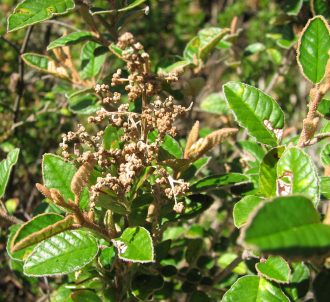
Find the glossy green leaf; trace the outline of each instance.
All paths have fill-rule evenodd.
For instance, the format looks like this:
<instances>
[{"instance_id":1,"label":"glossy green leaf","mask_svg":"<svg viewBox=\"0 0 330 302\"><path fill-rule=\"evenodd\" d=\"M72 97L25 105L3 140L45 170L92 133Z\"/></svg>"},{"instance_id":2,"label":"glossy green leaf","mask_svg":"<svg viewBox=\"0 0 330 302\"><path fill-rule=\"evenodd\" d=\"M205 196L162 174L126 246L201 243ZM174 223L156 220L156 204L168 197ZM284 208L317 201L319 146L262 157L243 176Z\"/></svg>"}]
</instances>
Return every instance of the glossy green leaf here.
<instances>
[{"instance_id":1,"label":"glossy green leaf","mask_svg":"<svg viewBox=\"0 0 330 302\"><path fill-rule=\"evenodd\" d=\"M201 179L194 183L189 187L192 192L203 191L210 189L215 189L221 187L225 187L227 186L240 184L249 182L249 178L246 176L242 174L238 173L227 173L229 174L218 175L214 175Z\"/></svg>"},{"instance_id":2,"label":"glossy green leaf","mask_svg":"<svg viewBox=\"0 0 330 302\"><path fill-rule=\"evenodd\" d=\"M2 160L0 163L0 198L4 197L5 190L8 183L11 171L13 167L17 162L20 150L16 148L11 151L7 154L7 158Z\"/></svg>"},{"instance_id":3,"label":"glossy green leaf","mask_svg":"<svg viewBox=\"0 0 330 302\"><path fill-rule=\"evenodd\" d=\"M288 302L290 301L280 288L265 279L258 276L245 276L238 279L224 295L221 301L224 302L267 302Z\"/></svg>"},{"instance_id":4,"label":"glossy green leaf","mask_svg":"<svg viewBox=\"0 0 330 302\"><path fill-rule=\"evenodd\" d=\"M172 137L168 135L165 135L164 140L161 146L161 147L176 158L182 158L183 154L182 148L181 147L179 143Z\"/></svg>"},{"instance_id":5,"label":"glossy green leaf","mask_svg":"<svg viewBox=\"0 0 330 302\"><path fill-rule=\"evenodd\" d=\"M47 50L50 50L59 47L69 46L72 45L88 40L93 40L94 37L91 32L85 31L80 31L76 32L73 32L69 34L59 38L53 41L48 45Z\"/></svg>"},{"instance_id":6,"label":"glossy green leaf","mask_svg":"<svg viewBox=\"0 0 330 302\"><path fill-rule=\"evenodd\" d=\"M35 247L31 255L26 260L23 267L25 275L34 276L51 276L71 273L84 267L94 259L98 251L98 246L94 237L88 232L81 230L75 230L63 232L45 240Z\"/></svg>"},{"instance_id":7,"label":"glossy green leaf","mask_svg":"<svg viewBox=\"0 0 330 302\"><path fill-rule=\"evenodd\" d=\"M268 279L277 283L289 283L291 270L289 265L282 257L278 256L270 256L267 260L263 261L260 262L256 264L256 269L264 278Z\"/></svg>"},{"instance_id":8,"label":"glossy green leaf","mask_svg":"<svg viewBox=\"0 0 330 302\"><path fill-rule=\"evenodd\" d=\"M9 17L7 26L8 32L14 31L49 19L54 16L64 14L72 10L75 6L74 0L23 0L16 6L13 13Z\"/></svg>"},{"instance_id":9,"label":"glossy green leaf","mask_svg":"<svg viewBox=\"0 0 330 302\"><path fill-rule=\"evenodd\" d=\"M72 179L77 170L73 163L67 162L61 157L50 153L46 153L43 157L42 166L43 182L46 187L50 189L58 189L66 201L69 199L74 200L74 196L72 192L70 187ZM89 198L89 194L87 188L85 188L80 198L80 206L84 205Z\"/></svg>"},{"instance_id":10,"label":"glossy green leaf","mask_svg":"<svg viewBox=\"0 0 330 302\"><path fill-rule=\"evenodd\" d=\"M13 239L12 245L12 249L13 253L17 251L22 250L28 247L33 246L38 243L48 238L66 230L70 229L74 223L74 219L73 216L67 216L64 220L62 216L60 216L61 219L56 221L58 215L50 213L45 213L36 216L32 219L22 225L15 235Z\"/></svg>"},{"instance_id":11,"label":"glossy green leaf","mask_svg":"<svg viewBox=\"0 0 330 302\"><path fill-rule=\"evenodd\" d=\"M69 108L70 111L76 114L87 115L88 115L92 114L101 109L101 105L98 103L98 99L96 95L87 92L83 90L81 93L76 93L70 96L68 100Z\"/></svg>"},{"instance_id":12,"label":"glossy green leaf","mask_svg":"<svg viewBox=\"0 0 330 302\"><path fill-rule=\"evenodd\" d=\"M323 78L325 74L326 66L329 58L330 42L330 30L327 21L321 16L317 16L308 21L300 37L298 48L297 60L302 72L305 76L309 80L314 83L319 83Z\"/></svg>"},{"instance_id":13,"label":"glossy green leaf","mask_svg":"<svg viewBox=\"0 0 330 302\"><path fill-rule=\"evenodd\" d=\"M320 191L321 193L325 198L330 199L330 177L321 177L320 182Z\"/></svg>"},{"instance_id":14,"label":"glossy green leaf","mask_svg":"<svg viewBox=\"0 0 330 302\"><path fill-rule=\"evenodd\" d=\"M310 1L311 7L311 9L314 15L322 15L326 18L329 18L330 16L330 5L328 1L329 0L312 0Z\"/></svg>"},{"instance_id":15,"label":"glossy green leaf","mask_svg":"<svg viewBox=\"0 0 330 302\"><path fill-rule=\"evenodd\" d=\"M90 41L85 44L82 50L81 55L81 69L80 74L83 79L88 79L93 78L100 72L106 58L106 54L101 54L99 55L95 54L96 49L100 47L98 43Z\"/></svg>"},{"instance_id":16,"label":"glossy green leaf","mask_svg":"<svg viewBox=\"0 0 330 302\"><path fill-rule=\"evenodd\" d=\"M259 189L262 195L266 197L271 197L276 196L277 174L277 164L285 149L283 145L272 149L265 155L260 165L259 176Z\"/></svg>"},{"instance_id":17,"label":"glossy green leaf","mask_svg":"<svg viewBox=\"0 0 330 302\"><path fill-rule=\"evenodd\" d=\"M272 98L256 88L249 85L237 82L229 82L224 85L224 92L229 105L235 116L237 121L240 125L248 130L249 134L257 139L261 143L273 146L276 146L282 135L284 123L284 115L280 107Z\"/></svg>"},{"instance_id":18,"label":"glossy green leaf","mask_svg":"<svg viewBox=\"0 0 330 302\"><path fill-rule=\"evenodd\" d=\"M325 253L330 251L330 226L321 223L319 215L312 202L304 196L288 196L275 198L271 201L263 204L254 215L250 223L243 228L241 233L240 240L246 247L258 250L262 252L286 256L307 257Z\"/></svg>"},{"instance_id":19,"label":"glossy green leaf","mask_svg":"<svg viewBox=\"0 0 330 302\"><path fill-rule=\"evenodd\" d=\"M242 227L247 221L250 214L261 202L262 200L261 198L256 196L249 195L244 197L239 201L235 204L233 211L234 225L238 228Z\"/></svg>"},{"instance_id":20,"label":"glossy green leaf","mask_svg":"<svg viewBox=\"0 0 330 302\"><path fill-rule=\"evenodd\" d=\"M227 104L224 98L218 93L212 93L202 100L200 104L200 108L204 111L216 114L222 115L226 115L229 113L229 109Z\"/></svg>"},{"instance_id":21,"label":"glossy green leaf","mask_svg":"<svg viewBox=\"0 0 330 302\"><path fill-rule=\"evenodd\" d=\"M22 58L25 63L31 67L43 72L50 74L54 76L62 79L69 80L69 75L67 71L64 67L61 66L51 58L48 56L38 54L34 53L26 53L22 55Z\"/></svg>"},{"instance_id":22,"label":"glossy green leaf","mask_svg":"<svg viewBox=\"0 0 330 302\"><path fill-rule=\"evenodd\" d=\"M132 227L130 228L126 228L120 237L116 239L112 240L114 244L117 249L119 258L126 261L133 262L146 263L154 261L154 249L152 240L149 232L145 228L141 227Z\"/></svg>"},{"instance_id":23,"label":"glossy green leaf","mask_svg":"<svg viewBox=\"0 0 330 302\"><path fill-rule=\"evenodd\" d=\"M328 144L324 146L321 151L321 161L324 166L330 166L330 144Z\"/></svg>"},{"instance_id":24,"label":"glossy green leaf","mask_svg":"<svg viewBox=\"0 0 330 302\"><path fill-rule=\"evenodd\" d=\"M285 150L277 164L277 190L280 195L281 186L287 186L287 193L292 194L301 194L305 196L310 198L316 207L319 200L319 182L317 174L316 169L309 155L300 149L301 148L292 147Z\"/></svg>"}]
</instances>

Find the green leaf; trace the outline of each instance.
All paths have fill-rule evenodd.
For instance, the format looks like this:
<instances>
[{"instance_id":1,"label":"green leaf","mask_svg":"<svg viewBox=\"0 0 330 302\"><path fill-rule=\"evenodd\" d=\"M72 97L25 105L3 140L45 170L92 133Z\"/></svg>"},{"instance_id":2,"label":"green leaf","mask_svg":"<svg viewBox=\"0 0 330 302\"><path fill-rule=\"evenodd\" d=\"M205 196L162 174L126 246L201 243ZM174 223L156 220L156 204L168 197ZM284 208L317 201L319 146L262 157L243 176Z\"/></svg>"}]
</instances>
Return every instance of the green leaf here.
<instances>
[{"instance_id":1,"label":"green leaf","mask_svg":"<svg viewBox=\"0 0 330 302\"><path fill-rule=\"evenodd\" d=\"M297 16L301 9L303 4L303 0L286 0L284 5L284 9L289 16Z\"/></svg>"},{"instance_id":2,"label":"green leaf","mask_svg":"<svg viewBox=\"0 0 330 302\"><path fill-rule=\"evenodd\" d=\"M323 99L322 99L318 106L317 110L323 115L324 115L325 118L329 119L330 117L330 100L325 98Z\"/></svg>"},{"instance_id":3,"label":"green leaf","mask_svg":"<svg viewBox=\"0 0 330 302\"><path fill-rule=\"evenodd\" d=\"M292 268L291 279L290 277L290 282L288 285L284 285L283 289L287 295L289 295L293 302L294 301L298 301L298 299L304 297L307 293L309 289L309 281L310 273L308 267L302 262L291 263Z\"/></svg>"},{"instance_id":4,"label":"green leaf","mask_svg":"<svg viewBox=\"0 0 330 302\"><path fill-rule=\"evenodd\" d=\"M123 134L123 133L122 129L119 129L111 125L108 125L105 130L104 132L103 139L103 145L106 150L114 149L119 148L120 138Z\"/></svg>"},{"instance_id":5,"label":"green leaf","mask_svg":"<svg viewBox=\"0 0 330 302\"><path fill-rule=\"evenodd\" d=\"M59 156L52 154L48 154L43 155L42 167L43 181L44 185L48 188L58 189L61 193L64 199L66 200L70 199L74 200L74 195L71 191L70 187L72 179L77 170L75 166L71 163L66 161Z\"/></svg>"},{"instance_id":6,"label":"green leaf","mask_svg":"<svg viewBox=\"0 0 330 302\"><path fill-rule=\"evenodd\" d=\"M279 194L282 186L286 186L290 194L301 194L305 196L310 198L316 207L319 200L319 182L317 174L316 169L309 155L300 149L301 148L292 147L285 150L277 164L277 190Z\"/></svg>"},{"instance_id":7,"label":"green leaf","mask_svg":"<svg viewBox=\"0 0 330 302\"><path fill-rule=\"evenodd\" d=\"M272 201L264 203L253 216L250 223L243 228L239 241L246 247L259 250L261 252L285 256L304 257L314 256L328 252L330 249L330 226L322 224L318 213L310 200L303 196L288 196L275 198Z\"/></svg>"},{"instance_id":8,"label":"green leaf","mask_svg":"<svg viewBox=\"0 0 330 302\"><path fill-rule=\"evenodd\" d=\"M102 302L101 298L94 292L90 290L77 290L79 291L75 291L71 296L72 300L75 302Z\"/></svg>"},{"instance_id":9,"label":"green leaf","mask_svg":"<svg viewBox=\"0 0 330 302\"><path fill-rule=\"evenodd\" d=\"M71 182L74 175L77 171L77 168L71 163L66 161L61 157L50 153L46 153L43 157L42 166L43 182L46 187L50 189L58 189L63 197L66 201L69 199L74 200L74 195L71 191ZM89 194L87 188L85 188L80 198L80 206L84 205L89 198Z\"/></svg>"},{"instance_id":10,"label":"green leaf","mask_svg":"<svg viewBox=\"0 0 330 302\"><path fill-rule=\"evenodd\" d=\"M106 54L104 54L96 55L95 52L99 47L103 47L101 45L95 42L89 41L84 46L81 53L81 69L80 74L83 79L87 79L94 78L100 71L103 66L104 62L106 58Z\"/></svg>"},{"instance_id":11,"label":"green leaf","mask_svg":"<svg viewBox=\"0 0 330 302\"><path fill-rule=\"evenodd\" d=\"M224 29L215 27L209 27L211 28L206 28L199 31L197 36L190 40L186 46L183 53L184 59L192 64L196 65L200 65L201 61L205 61L207 57L213 49L215 49L220 40L228 33L228 29Z\"/></svg>"},{"instance_id":12,"label":"green leaf","mask_svg":"<svg viewBox=\"0 0 330 302\"><path fill-rule=\"evenodd\" d=\"M244 197L239 201L235 204L233 211L234 225L238 228L242 227L247 221L250 213L255 209L257 205L261 203L262 199L261 198L256 196L249 195Z\"/></svg>"},{"instance_id":13,"label":"green leaf","mask_svg":"<svg viewBox=\"0 0 330 302\"><path fill-rule=\"evenodd\" d=\"M287 297L281 290L281 289L265 279L258 276L245 276L238 279L224 295L221 301L224 302L259 302L263 301L272 302L288 302L290 301Z\"/></svg>"},{"instance_id":14,"label":"green leaf","mask_svg":"<svg viewBox=\"0 0 330 302\"><path fill-rule=\"evenodd\" d=\"M134 9L135 8L145 2L147 0L136 0L134 1L128 5L117 10L108 10L100 8L91 8L91 12L93 16L94 15L106 13L106 14L119 12L123 12Z\"/></svg>"},{"instance_id":15,"label":"green leaf","mask_svg":"<svg viewBox=\"0 0 330 302\"><path fill-rule=\"evenodd\" d=\"M313 15L323 15L325 18L329 18L330 16L330 6L327 0L311 0L310 3L311 5L311 9L313 13Z\"/></svg>"},{"instance_id":16,"label":"green leaf","mask_svg":"<svg viewBox=\"0 0 330 302\"><path fill-rule=\"evenodd\" d=\"M306 78L315 84L321 82L324 77L327 63L329 58L330 42L330 29L326 20L321 16L317 16L309 20L302 32L299 41L297 53L297 60L302 72Z\"/></svg>"},{"instance_id":17,"label":"green leaf","mask_svg":"<svg viewBox=\"0 0 330 302\"><path fill-rule=\"evenodd\" d=\"M184 59L190 63L191 64L195 65L199 65L200 64L200 60L198 50L200 46L200 41L199 37L194 37L193 39L189 41L184 50L183 55Z\"/></svg>"},{"instance_id":18,"label":"green leaf","mask_svg":"<svg viewBox=\"0 0 330 302\"><path fill-rule=\"evenodd\" d=\"M277 164L285 149L284 145L272 149L265 155L260 165L259 176L259 189L262 195L266 197L271 197L276 196L277 174Z\"/></svg>"},{"instance_id":19,"label":"green leaf","mask_svg":"<svg viewBox=\"0 0 330 302\"><path fill-rule=\"evenodd\" d=\"M226 115L229 113L229 109L227 104L224 98L218 93L212 93L202 100L200 104L200 108L204 111L216 114L222 115Z\"/></svg>"},{"instance_id":20,"label":"green leaf","mask_svg":"<svg viewBox=\"0 0 330 302\"><path fill-rule=\"evenodd\" d=\"M256 264L256 268L257 272L267 279L274 281L277 283L289 283L291 270L288 264L282 257L278 256L270 256L267 260L263 261L260 262Z\"/></svg>"},{"instance_id":21,"label":"green leaf","mask_svg":"<svg viewBox=\"0 0 330 302\"><path fill-rule=\"evenodd\" d=\"M236 185L249 182L249 178L246 176L242 174L238 173L227 173L229 174L217 175L213 175L202 179L194 183L189 187L192 192L203 191L210 189L215 189L220 187L224 187L232 185Z\"/></svg>"},{"instance_id":22,"label":"green leaf","mask_svg":"<svg viewBox=\"0 0 330 302\"><path fill-rule=\"evenodd\" d=\"M229 82L224 85L224 92L229 105L235 116L239 124L243 127L247 129L250 135L256 138L258 142L272 146L276 146L281 138L283 132L284 120L284 115L280 107L272 98L256 88L246 84L238 82Z\"/></svg>"},{"instance_id":23,"label":"green leaf","mask_svg":"<svg viewBox=\"0 0 330 302\"><path fill-rule=\"evenodd\" d=\"M98 104L98 99L96 95L89 93L86 92L86 90L82 90L70 96L68 100L69 106L69 110L75 114L88 115L92 114L101 109L101 106L102 105Z\"/></svg>"},{"instance_id":24,"label":"green leaf","mask_svg":"<svg viewBox=\"0 0 330 302\"><path fill-rule=\"evenodd\" d=\"M20 150L21 149L16 148L11 151L7 154L7 158L1 161L0 164L0 198L4 197L5 190L8 183L11 171L13 167L17 162Z\"/></svg>"},{"instance_id":25,"label":"green leaf","mask_svg":"<svg viewBox=\"0 0 330 302\"><path fill-rule=\"evenodd\" d=\"M13 252L21 250L36 244L48 238L66 230L70 229L74 223L74 217L71 215L54 222L54 217L49 216L54 214L49 213L45 213L37 216L27 222L20 227L13 239L12 246L12 250Z\"/></svg>"},{"instance_id":26,"label":"green leaf","mask_svg":"<svg viewBox=\"0 0 330 302\"><path fill-rule=\"evenodd\" d=\"M182 173L180 177L185 180L189 180L199 173L199 171L205 167L208 163L210 161L210 157L203 157L198 159L193 163Z\"/></svg>"},{"instance_id":27,"label":"green leaf","mask_svg":"<svg viewBox=\"0 0 330 302\"><path fill-rule=\"evenodd\" d=\"M64 79L69 81L69 75L66 69L58 64L58 63L51 58L50 57L34 53L26 53L22 55L22 57L23 61L28 65L42 72L44 72L52 75L59 78Z\"/></svg>"},{"instance_id":28,"label":"green leaf","mask_svg":"<svg viewBox=\"0 0 330 302\"><path fill-rule=\"evenodd\" d=\"M238 145L245 151L249 153L255 158L257 162L261 162L263 159L266 153L262 146L255 142L251 141L240 141L242 142L238 142Z\"/></svg>"},{"instance_id":29,"label":"green leaf","mask_svg":"<svg viewBox=\"0 0 330 302\"><path fill-rule=\"evenodd\" d=\"M77 31L79 32L74 32L57 39L53 41L48 45L47 50L50 50L59 47L69 46L75 44L88 40L92 40L95 38L94 37L91 32L83 31Z\"/></svg>"},{"instance_id":30,"label":"green leaf","mask_svg":"<svg viewBox=\"0 0 330 302\"><path fill-rule=\"evenodd\" d=\"M183 60L174 63L164 68L160 68L159 71L165 73L179 72L184 70L185 68L190 66L192 64L189 61Z\"/></svg>"},{"instance_id":31,"label":"green leaf","mask_svg":"<svg viewBox=\"0 0 330 302\"><path fill-rule=\"evenodd\" d=\"M120 237L116 239L112 240L113 243L117 249L119 258L126 261L133 262L143 263L154 262L154 249L152 240L149 232L145 228L141 227L132 227L130 228L126 228Z\"/></svg>"},{"instance_id":32,"label":"green leaf","mask_svg":"<svg viewBox=\"0 0 330 302\"><path fill-rule=\"evenodd\" d=\"M249 45L245 48L244 53L245 56L249 56L263 51L266 49L265 45L261 43L257 42Z\"/></svg>"},{"instance_id":33,"label":"green leaf","mask_svg":"<svg viewBox=\"0 0 330 302\"><path fill-rule=\"evenodd\" d=\"M98 246L94 237L88 232L81 230L75 230L63 232L45 240L35 247L31 255L25 261L23 269L25 274L29 276L52 276L71 273L84 267L94 259L98 251Z\"/></svg>"},{"instance_id":34,"label":"green leaf","mask_svg":"<svg viewBox=\"0 0 330 302\"><path fill-rule=\"evenodd\" d=\"M115 200L110 196L106 194L102 193L98 196L98 197L95 203L96 203L96 206L101 207L106 209L110 209L113 212L119 214L124 215L129 213L124 204L121 203Z\"/></svg>"},{"instance_id":35,"label":"green leaf","mask_svg":"<svg viewBox=\"0 0 330 302\"><path fill-rule=\"evenodd\" d=\"M330 199L330 177L321 177L320 184L320 189L321 193L325 198Z\"/></svg>"},{"instance_id":36,"label":"green leaf","mask_svg":"<svg viewBox=\"0 0 330 302\"><path fill-rule=\"evenodd\" d=\"M213 49L215 49L220 40L230 31L226 28L210 27L201 30L198 32L198 36L200 41L199 53L198 57L202 59L204 61Z\"/></svg>"},{"instance_id":37,"label":"green leaf","mask_svg":"<svg viewBox=\"0 0 330 302\"><path fill-rule=\"evenodd\" d=\"M8 19L7 30L9 32L13 31L35 24L49 19L57 15L62 15L72 10L75 6L74 1L72 0L24 0L18 4L14 10L14 12L10 15Z\"/></svg>"},{"instance_id":38,"label":"green leaf","mask_svg":"<svg viewBox=\"0 0 330 302\"><path fill-rule=\"evenodd\" d=\"M321 161L324 166L330 166L330 144L326 144L328 145L325 145L321 151Z\"/></svg>"},{"instance_id":39,"label":"green leaf","mask_svg":"<svg viewBox=\"0 0 330 302\"><path fill-rule=\"evenodd\" d=\"M183 152L181 147L179 143L172 137L168 135L165 135L164 140L161 146L161 147L165 150L170 154L176 158L182 158L183 154Z\"/></svg>"}]
</instances>

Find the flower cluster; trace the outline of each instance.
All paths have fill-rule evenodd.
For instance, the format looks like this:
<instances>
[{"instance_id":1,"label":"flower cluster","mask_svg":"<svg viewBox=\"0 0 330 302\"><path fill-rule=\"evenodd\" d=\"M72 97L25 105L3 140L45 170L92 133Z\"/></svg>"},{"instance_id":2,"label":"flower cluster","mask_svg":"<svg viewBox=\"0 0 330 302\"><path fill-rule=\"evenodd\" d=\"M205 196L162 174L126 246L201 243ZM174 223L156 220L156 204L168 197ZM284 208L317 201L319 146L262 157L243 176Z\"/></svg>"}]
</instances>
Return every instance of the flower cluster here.
<instances>
[{"instance_id":1,"label":"flower cluster","mask_svg":"<svg viewBox=\"0 0 330 302\"><path fill-rule=\"evenodd\" d=\"M126 62L127 70L117 70L112 77L111 85L101 84L96 85L95 91L100 97L103 107L93 115L88 118L88 122L99 128L113 127L118 136L118 141L115 147L106 148L103 142L104 138L104 130L98 132L94 135L90 135L83 125L79 125L77 130L64 135L61 145L63 157L69 160L74 160L80 165L91 159L96 163L101 174L90 188L91 203L93 203L99 198L100 194L111 191L123 200L145 168L150 167L155 168L156 181L151 186L157 186L157 190L165 197L175 201L174 211L182 212L184 208L183 202L177 202L177 197L186 194L189 185L182 180L173 179L169 171L159 159L159 151L165 135L176 136L175 120L190 109L175 104L172 96L163 97L160 93L163 83L177 80L177 74L155 74L150 71L149 55L145 52L142 45L134 39L133 34L125 33L119 39L117 46L122 49L122 58ZM129 103L124 102L120 93L112 90L114 86L123 85L127 93L129 102L142 102L140 112L130 111ZM73 152L69 152L69 145L73 146ZM153 139L150 138L150 133L153 133ZM128 74L125 78L124 73Z\"/></svg>"}]
</instances>

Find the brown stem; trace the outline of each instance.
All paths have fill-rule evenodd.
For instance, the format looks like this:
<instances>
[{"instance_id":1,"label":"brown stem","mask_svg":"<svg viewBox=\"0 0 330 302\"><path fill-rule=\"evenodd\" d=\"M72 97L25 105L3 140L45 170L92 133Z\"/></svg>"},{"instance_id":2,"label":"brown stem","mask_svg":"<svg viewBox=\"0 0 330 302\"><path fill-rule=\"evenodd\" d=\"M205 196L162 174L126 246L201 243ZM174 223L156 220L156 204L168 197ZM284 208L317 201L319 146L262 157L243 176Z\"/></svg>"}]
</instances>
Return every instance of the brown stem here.
<instances>
[{"instance_id":1,"label":"brown stem","mask_svg":"<svg viewBox=\"0 0 330 302\"><path fill-rule=\"evenodd\" d=\"M10 225L17 224L21 223L21 221L15 217L4 212L5 211L0 210L0 213L1 223L4 223Z\"/></svg>"},{"instance_id":2,"label":"brown stem","mask_svg":"<svg viewBox=\"0 0 330 302\"><path fill-rule=\"evenodd\" d=\"M328 89L327 84L326 86L318 84L310 90L310 98L311 98L308 112L307 116L303 121L303 129L300 136L298 144L300 147L304 147L308 145L309 145L310 141L313 137L317 127L319 119L318 118L317 109L320 102L326 93Z\"/></svg>"}]
</instances>

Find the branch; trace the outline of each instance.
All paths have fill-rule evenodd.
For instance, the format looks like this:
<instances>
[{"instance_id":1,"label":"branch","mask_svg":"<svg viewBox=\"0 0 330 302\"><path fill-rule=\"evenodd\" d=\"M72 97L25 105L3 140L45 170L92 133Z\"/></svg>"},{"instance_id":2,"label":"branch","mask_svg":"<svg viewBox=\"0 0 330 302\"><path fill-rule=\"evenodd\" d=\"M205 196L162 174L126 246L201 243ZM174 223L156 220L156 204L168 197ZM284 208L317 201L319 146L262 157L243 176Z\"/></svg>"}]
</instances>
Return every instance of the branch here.
<instances>
[{"instance_id":1,"label":"branch","mask_svg":"<svg viewBox=\"0 0 330 302\"><path fill-rule=\"evenodd\" d=\"M242 256L237 256L230 264L217 275L214 278L214 284L220 283L223 280L229 275L231 274L233 270L242 260Z\"/></svg>"}]
</instances>

